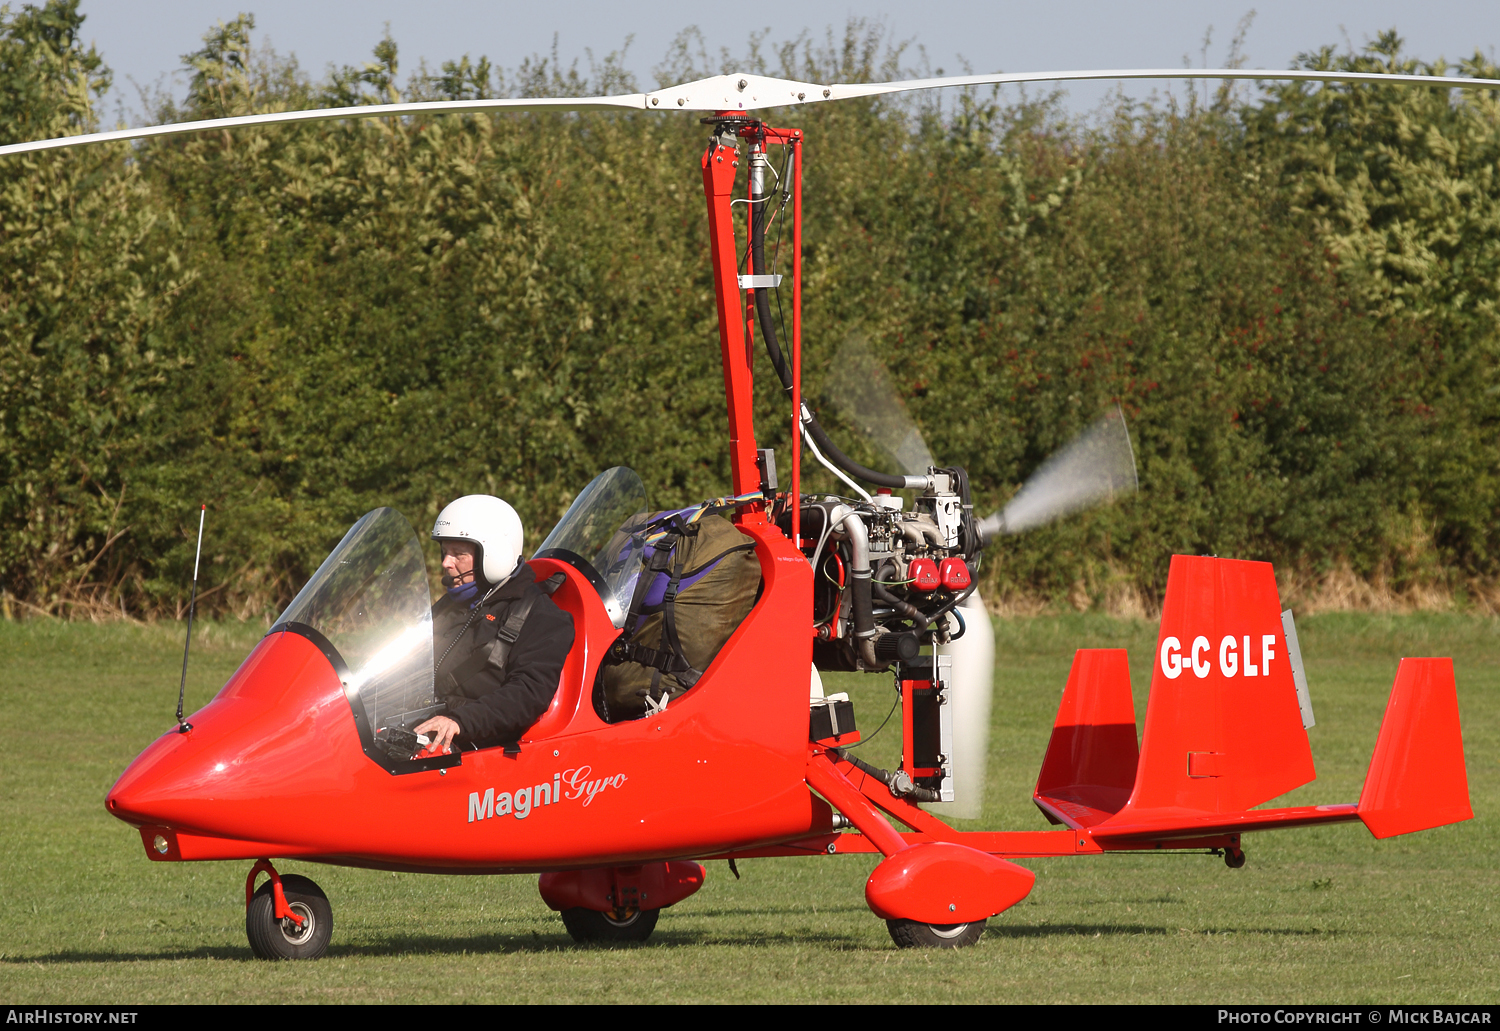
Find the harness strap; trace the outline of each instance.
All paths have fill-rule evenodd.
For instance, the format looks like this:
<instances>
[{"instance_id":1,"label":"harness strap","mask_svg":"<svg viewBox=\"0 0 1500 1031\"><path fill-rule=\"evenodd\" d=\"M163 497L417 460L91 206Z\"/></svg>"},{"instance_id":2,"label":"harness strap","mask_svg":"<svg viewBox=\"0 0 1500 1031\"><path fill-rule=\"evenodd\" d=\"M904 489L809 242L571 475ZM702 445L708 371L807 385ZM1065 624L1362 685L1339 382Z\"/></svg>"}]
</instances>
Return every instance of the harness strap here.
<instances>
[{"instance_id":1,"label":"harness strap","mask_svg":"<svg viewBox=\"0 0 1500 1031\"><path fill-rule=\"evenodd\" d=\"M680 678L689 673L695 681L701 675L694 671L683 657L671 651L655 649L634 642L618 641L610 648L610 658L623 662L631 662L646 666Z\"/></svg>"},{"instance_id":2,"label":"harness strap","mask_svg":"<svg viewBox=\"0 0 1500 1031\"><path fill-rule=\"evenodd\" d=\"M450 640L442 655L434 665L434 681L443 664L460 639L461 640L480 612L482 607L495 592L499 590L500 585L495 585L480 600L472 605L467 618L457 634Z\"/></svg>"},{"instance_id":3,"label":"harness strap","mask_svg":"<svg viewBox=\"0 0 1500 1031\"><path fill-rule=\"evenodd\" d=\"M496 667L503 678L510 650L519 637L522 628L533 607L538 595L527 593L514 605L498 633L496 642L491 646L487 662L490 665Z\"/></svg>"},{"instance_id":4,"label":"harness strap","mask_svg":"<svg viewBox=\"0 0 1500 1031\"><path fill-rule=\"evenodd\" d=\"M703 572L728 556L739 552L752 550L757 546L754 542L730 547L718 555L704 562L697 567L683 573L683 579L688 579Z\"/></svg>"},{"instance_id":5,"label":"harness strap","mask_svg":"<svg viewBox=\"0 0 1500 1031\"><path fill-rule=\"evenodd\" d=\"M693 569L683 572L674 589L673 585L670 581L661 601L653 605L641 605L641 615L649 615L661 610L668 602L675 602L675 597L685 589L681 586L682 582L688 581L706 572L730 555L753 550L757 546L753 543L729 548Z\"/></svg>"},{"instance_id":6,"label":"harness strap","mask_svg":"<svg viewBox=\"0 0 1500 1031\"><path fill-rule=\"evenodd\" d=\"M670 568L671 553L682 538L679 534L669 534L648 546L650 550L649 556L643 556L643 569L638 576L636 586L621 633L622 639L633 635L641 618L645 598L657 574Z\"/></svg>"},{"instance_id":7,"label":"harness strap","mask_svg":"<svg viewBox=\"0 0 1500 1031\"><path fill-rule=\"evenodd\" d=\"M661 609L663 615L662 644L669 649L681 664L682 669L669 671L681 682L691 688L702 675L687 662L676 627L674 602L683 573L685 562L684 556L679 555L665 592ZM650 693L655 697L657 684L653 684L653 689Z\"/></svg>"}]
</instances>

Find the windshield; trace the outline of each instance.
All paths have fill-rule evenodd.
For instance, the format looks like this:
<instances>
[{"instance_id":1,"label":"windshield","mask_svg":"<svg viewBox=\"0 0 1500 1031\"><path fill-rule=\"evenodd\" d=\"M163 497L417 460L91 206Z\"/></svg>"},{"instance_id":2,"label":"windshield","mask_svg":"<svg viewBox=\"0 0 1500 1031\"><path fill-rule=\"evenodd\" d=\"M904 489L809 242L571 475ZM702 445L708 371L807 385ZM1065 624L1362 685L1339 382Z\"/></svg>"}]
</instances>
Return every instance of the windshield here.
<instances>
[{"instance_id":1,"label":"windshield","mask_svg":"<svg viewBox=\"0 0 1500 1031\"><path fill-rule=\"evenodd\" d=\"M424 558L414 530L400 512L382 507L363 516L345 535L273 627L307 636L328 654L343 681L368 755L387 766L387 757L415 766L408 761L418 744L409 729L439 709L433 686L434 653L430 598Z\"/></svg>"},{"instance_id":2,"label":"windshield","mask_svg":"<svg viewBox=\"0 0 1500 1031\"><path fill-rule=\"evenodd\" d=\"M580 570L596 588L615 626L622 627L639 571L643 540L634 534L644 526L650 515L645 488L638 474L626 467L613 467L600 474L583 489L558 524L543 542L534 557L562 559Z\"/></svg>"}]
</instances>

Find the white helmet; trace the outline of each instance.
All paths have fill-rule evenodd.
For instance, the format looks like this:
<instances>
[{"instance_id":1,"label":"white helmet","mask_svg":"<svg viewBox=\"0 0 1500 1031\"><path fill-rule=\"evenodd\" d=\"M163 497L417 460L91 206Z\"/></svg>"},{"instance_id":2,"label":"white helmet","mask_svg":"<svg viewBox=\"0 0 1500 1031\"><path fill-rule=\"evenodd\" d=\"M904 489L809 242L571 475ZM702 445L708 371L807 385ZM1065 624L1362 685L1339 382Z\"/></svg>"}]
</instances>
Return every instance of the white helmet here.
<instances>
[{"instance_id":1,"label":"white helmet","mask_svg":"<svg viewBox=\"0 0 1500 1031\"><path fill-rule=\"evenodd\" d=\"M431 535L434 540L464 540L477 544L479 551L475 565L485 581L498 585L514 572L520 564L523 545L523 527L517 512L506 502L490 495L469 495L453 501L442 510L436 519Z\"/></svg>"}]
</instances>

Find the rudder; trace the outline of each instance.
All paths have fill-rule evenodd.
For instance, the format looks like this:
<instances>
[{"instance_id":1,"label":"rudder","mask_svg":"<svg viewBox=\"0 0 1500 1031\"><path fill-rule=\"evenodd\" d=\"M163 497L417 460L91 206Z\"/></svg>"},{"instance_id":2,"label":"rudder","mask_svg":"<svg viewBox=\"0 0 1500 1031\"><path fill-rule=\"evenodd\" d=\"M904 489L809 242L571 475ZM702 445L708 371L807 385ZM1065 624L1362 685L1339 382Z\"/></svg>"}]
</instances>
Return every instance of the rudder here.
<instances>
[{"instance_id":1,"label":"rudder","mask_svg":"<svg viewBox=\"0 0 1500 1031\"><path fill-rule=\"evenodd\" d=\"M1304 729L1284 637L1274 573L1270 563L1177 555L1172 557L1142 741L1139 769L1127 810L1226 813L1250 809L1315 778L1310 746Z\"/></svg>"}]
</instances>

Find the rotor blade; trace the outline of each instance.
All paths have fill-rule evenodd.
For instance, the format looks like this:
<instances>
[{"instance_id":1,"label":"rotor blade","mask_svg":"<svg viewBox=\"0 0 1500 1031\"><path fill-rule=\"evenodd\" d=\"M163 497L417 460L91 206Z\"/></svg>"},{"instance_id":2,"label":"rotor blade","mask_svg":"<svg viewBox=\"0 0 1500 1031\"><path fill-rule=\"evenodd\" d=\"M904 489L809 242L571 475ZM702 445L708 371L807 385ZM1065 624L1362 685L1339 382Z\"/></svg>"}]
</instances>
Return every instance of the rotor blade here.
<instances>
[{"instance_id":1,"label":"rotor blade","mask_svg":"<svg viewBox=\"0 0 1500 1031\"><path fill-rule=\"evenodd\" d=\"M1176 68L1172 69L1128 69L996 74L942 77L869 84L837 84L827 87L828 93L821 99L836 100L928 89L994 84L1120 79L1202 79L1283 80L1333 82L1359 82L1467 88L1500 89L1500 80L1462 77L1356 72L1297 70Z\"/></svg>"},{"instance_id":2,"label":"rotor blade","mask_svg":"<svg viewBox=\"0 0 1500 1031\"><path fill-rule=\"evenodd\" d=\"M716 111L748 111L921 90L995 84L1121 79L1206 79L1293 80L1335 82L1376 82L1448 87L1500 89L1500 80L1447 76L1299 70L1170 68L1026 72L941 77L878 83L819 84L747 74L715 76L645 94L648 110Z\"/></svg>"},{"instance_id":3,"label":"rotor blade","mask_svg":"<svg viewBox=\"0 0 1500 1031\"><path fill-rule=\"evenodd\" d=\"M915 79L881 83L820 84L748 74L715 76L648 93L586 98L528 98L422 102L280 112L117 130L0 146L0 156L99 143L247 127L349 118L397 117L406 115L499 111L611 109L704 112L742 112L920 90L994 84L1121 79L1225 79L1387 83L1434 87L1500 89L1500 80L1448 76L1296 70L1174 68L1008 73Z\"/></svg>"},{"instance_id":4,"label":"rotor blade","mask_svg":"<svg viewBox=\"0 0 1500 1031\"><path fill-rule=\"evenodd\" d=\"M869 440L895 460L904 474L923 475L935 463L919 428L911 418L903 401L891 382L888 372L874 355L865 338L852 334L845 340L836 357L829 381L831 400L843 418L865 434Z\"/></svg>"},{"instance_id":5,"label":"rotor blade","mask_svg":"<svg viewBox=\"0 0 1500 1031\"><path fill-rule=\"evenodd\" d=\"M313 122L351 118L356 119L404 116L408 115L532 110L573 111L592 109L647 109L644 93L605 97L575 98L539 98L464 100L367 105L336 108L286 111L134 128L12 144L0 147L0 156L91 144L267 125Z\"/></svg>"},{"instance_id":6,"label":"rotor blade","mask_svg":"<svg viewBox=\"0 0 1500 1031\"><path fill-rule=\"evenodd\" d=\"M979 531L986 540L998 533L1012 534L1046 524L1064 516L1135 491L1138 485L1134 456L1123 414L1118 407L1097 421L1062 450L1050 457L1028 480L1002 511L981 521Z\"/></svg>"}]
</instances>

